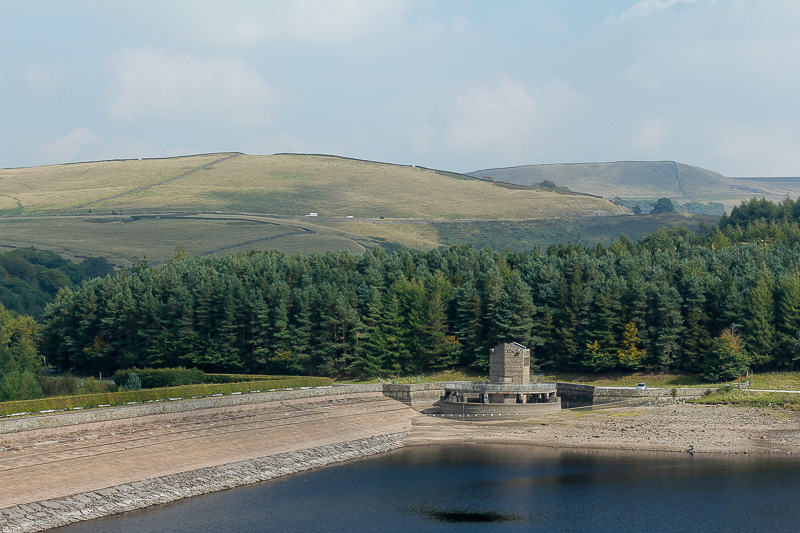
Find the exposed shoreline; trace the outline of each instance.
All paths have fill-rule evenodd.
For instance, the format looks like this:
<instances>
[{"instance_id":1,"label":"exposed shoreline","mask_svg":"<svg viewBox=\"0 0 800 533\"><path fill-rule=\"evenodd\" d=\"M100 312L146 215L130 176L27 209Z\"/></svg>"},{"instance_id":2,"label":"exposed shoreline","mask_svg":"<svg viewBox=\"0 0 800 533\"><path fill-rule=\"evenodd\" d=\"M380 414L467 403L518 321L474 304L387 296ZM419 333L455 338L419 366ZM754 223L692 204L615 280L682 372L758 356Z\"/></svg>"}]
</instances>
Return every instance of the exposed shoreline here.
<instances>
[{"instance_id":1,"label":"exposed shoreline","mask_svg":"<svg viewBox=\"0 0 800 533\"><path fill-rule=\"evenodd\" d=\"M460 421L421 415L409 407L375 392L330 397L308 398L155 415L0 435L0 474L5 482L0 489L0 531L39 531L81 520L95 518L300 472L401 447L434 444L508 444L615 452L647 452L780 457L796 460L800 457L800 413L779 409L746 408L666 402L641 406L596 406L590 410L566 410L529 419L497 421Z\"/></svg>"},{"instance_id":2,"label":"exposed shoreline","mask_svg":"<svg viewBox=\"0 0 800 533\"><path fill-rule=\"evenodd\" d=\"M637 451L726 455L786 456L800 458L800 413L781 409L756 408L664 402L654 405L630 406L595 406L590 410L567 410L530 419L499 422L464 422L432 417L414 419L412 430L406 440L405 445L416 445L454 443L495 443L524 444L556 448L620 451Z\"/></svg>"}]
</instances>

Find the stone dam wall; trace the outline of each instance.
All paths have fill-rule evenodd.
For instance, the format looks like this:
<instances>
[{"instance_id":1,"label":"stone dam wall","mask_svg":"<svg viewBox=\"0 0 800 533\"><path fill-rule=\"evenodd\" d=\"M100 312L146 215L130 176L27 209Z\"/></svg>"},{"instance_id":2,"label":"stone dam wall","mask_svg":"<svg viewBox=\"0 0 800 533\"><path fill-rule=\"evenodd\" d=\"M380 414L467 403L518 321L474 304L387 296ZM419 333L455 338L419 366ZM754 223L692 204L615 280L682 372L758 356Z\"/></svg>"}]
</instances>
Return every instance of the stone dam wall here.
<instances>
[{"instance_id":1,"label":"stone dam wall","mask_svg":"<svg viewBox=\"0 0 800 533\"><path fill-rule=\"evenodd\" d=\"M557 383L557 394L561 399L563 408L569 408L587 406L608 404L620 402L634 402L639 401L644 402L671 399L684 399L701 397L706 391L716 389L716 387L704 388L657 388L637 389L630 387L601 387L569 383ZM673 398L673 389L676 393Z\"/></svg>"},{"instance_id":2,"label":"stone dam wall","mask_svg":"<svg viewBox=\"0 0 800 533\"><path fill-rule=\"evenodd\" d=\"M415 384L383 384L382 393L388 397L401 402L417 410L423 410L431 408L439 401L444 392L444 383L417 383Z\"/></svg>"},{"instance_id":3,"label":"stone dam wall","mask_svg":"<svg viewBox=\"0 0 800 533\"><path fill-rule=\"evenodd\" d=\"M385 385L379 384L359 384L328 387L319 387L304 389L279 390L260 393L251 393L191 399L179 399L172 401L150 402L132 405L126 405L21 417L0 419L0 434L39 429L50 428L167 413L173 413L219 407L223 407L307 398L353 394L367 392L382 392Z\"/></svg>"},{"instance_id":4,"label":"stone dam wall","mask_svg":"<svg viewBox=\"0 0 800 533\"><path fill-rule=\"evenodd\" d=\"M609 387L595 387L593 402L594 405L613 403L623 401L629 401L642 400L643 402L657 400L673 399L672 391L675 390L675 399L683 399L701 397L709 388L678 388L674 389L666 388L651 388L640 390L641 389Z\"/></svg>"},{"instance_id":5,"label":"stone dam wall","mask_svg":"<svg viewBox=\"0 0 800 533\"><path fill-rule=\"evenodd\" d=\"M381 453L402 447L405 433L390 434L274 455L246 461L199 469L55 499L0 509L0 529L5 533L23 533L41 531L80 521L93 519L170 502L189 497L228 489L305 471L345 461Z\"/></svg>"}]
</instances>

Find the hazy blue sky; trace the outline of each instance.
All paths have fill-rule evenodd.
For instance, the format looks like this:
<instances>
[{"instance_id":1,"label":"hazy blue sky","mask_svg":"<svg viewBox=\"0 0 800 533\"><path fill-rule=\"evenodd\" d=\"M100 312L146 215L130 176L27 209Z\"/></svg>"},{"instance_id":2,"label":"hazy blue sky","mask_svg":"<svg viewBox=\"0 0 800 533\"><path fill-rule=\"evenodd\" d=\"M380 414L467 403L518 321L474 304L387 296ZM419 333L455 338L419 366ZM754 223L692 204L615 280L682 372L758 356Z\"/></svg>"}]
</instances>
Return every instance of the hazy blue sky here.
<instances>
[{"instance_id":1,"label":"hazy blue sky","mask_svg":"<svg viewBox=\"0 0 800 533\"><path fill-rule=\"evenodd\" d=\"M461 171L536 163L672 159L734 176L800 174L800 3L796 0L569 0L538 1L392 0L207 1L199 0L0 0L0 168L113 158L150 157L222 151L242 151L247 153L314 152Z\"/></svg>"}]
</instances>

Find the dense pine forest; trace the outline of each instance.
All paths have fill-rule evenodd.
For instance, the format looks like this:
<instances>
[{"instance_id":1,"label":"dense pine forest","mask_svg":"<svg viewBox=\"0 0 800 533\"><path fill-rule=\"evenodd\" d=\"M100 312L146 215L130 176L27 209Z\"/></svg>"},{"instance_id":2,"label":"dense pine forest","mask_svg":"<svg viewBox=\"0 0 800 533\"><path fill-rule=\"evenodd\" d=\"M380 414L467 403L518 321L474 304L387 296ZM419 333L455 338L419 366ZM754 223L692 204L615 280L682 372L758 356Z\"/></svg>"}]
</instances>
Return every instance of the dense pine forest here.
<instances>
[{"instance_id":1,"label":"dense pine forest","mask_svg":"<svg viewBox=\"0 0 800 533\"><path fill-rule=\"evenodd\" d=\"M61 288L74 286L88 279L109 274L115 269L102 257L87 258L78 263L65 259L53 252L28 248L11 250L0 254L0 303L7 309L17 313L30 315L36 318L41 318L45 307L54 297Z\"/></svg>"},{"instance_id":2,"label":"dense pine forest","mask_svg":"<svg viewBox=\"0 0 800 533\"><path fill-rule=\"evenodd\" d=\"M717 226L695 234L684 228L665 229L635 243L624 237L607 247L586 248L567 244L521 253L462 247L422 252L405 249L390 254L377 248L361 255L329 252L308 256L265 252L206 258L176 258L159 268L140 263L133 269L61 290L46 312L41 329L41 352L49 364L80 371L105 372L133 366L169 367L181 365L215 371L365 376L406 375L463 365L486 370L489 347L500 341L517 341L531 346L538 369L597 371L643 368L704 373L711 377L734 376L745 369L793 369L800 366L800 203L787 199L778 205L758 199L743 203Z\"/></svg>"}]
</instances>

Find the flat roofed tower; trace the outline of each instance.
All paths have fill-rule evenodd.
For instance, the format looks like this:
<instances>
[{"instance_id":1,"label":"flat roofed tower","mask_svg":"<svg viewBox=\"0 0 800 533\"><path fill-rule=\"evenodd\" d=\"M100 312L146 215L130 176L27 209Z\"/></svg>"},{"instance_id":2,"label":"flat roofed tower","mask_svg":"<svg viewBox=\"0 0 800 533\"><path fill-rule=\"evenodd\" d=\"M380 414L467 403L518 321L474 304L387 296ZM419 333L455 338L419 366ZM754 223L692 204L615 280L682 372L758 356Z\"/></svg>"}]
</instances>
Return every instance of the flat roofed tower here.
<instances>
[{"instance_id":1,"label":"flat roofed tower","mask_svg":"<svg viewBox=\"0 0 800 533\"><path fill-rule=\"evenodd\" d=\"M490 383L503 383L526 384L530 382L530 349L518 343L501 343L491 349L490 356Z\"/></svg>"}]
</instances>

